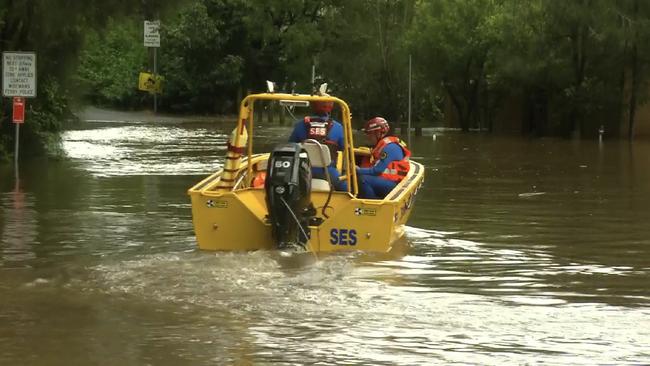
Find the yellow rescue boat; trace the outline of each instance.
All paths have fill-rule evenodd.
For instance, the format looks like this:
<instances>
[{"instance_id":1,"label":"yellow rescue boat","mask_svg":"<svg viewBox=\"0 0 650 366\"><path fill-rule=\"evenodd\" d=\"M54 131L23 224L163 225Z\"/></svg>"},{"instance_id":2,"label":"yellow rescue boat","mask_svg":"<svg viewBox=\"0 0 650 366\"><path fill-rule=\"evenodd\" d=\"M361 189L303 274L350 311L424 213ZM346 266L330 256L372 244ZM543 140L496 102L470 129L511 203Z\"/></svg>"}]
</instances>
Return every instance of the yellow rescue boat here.
<instances>
[{"instance_id":1,"label":"yellow rescue boat","mask_svg":"<svg viewBox=\"0 0 650 366\"><path fill-rule=\"evenodd\" d=\"M199 248L205 250L242 251L285 248L289 246L313 252L328 252L345 250L387 252L405 235L404 227L409 217L415 199L424 177L423 165L411 160L408 175L383 199L359 199L355 166L360 157L369 155L369 148L354 148L351 115L347 102L333 96L277 93L262 93L247 96L241 103L238 122L229 140L226 160L223 167L188 190L191 199L193 222ZM326 167L332 162L327 147L314 140L308 140L300 144L281 145L269 153L254 153L254 105L260 101L276 101L285 106L306 106L315 101L330 101L340 108L345 143L337 158L337 168L342 174L340 179L347 181L347 191L334 191L330 176L325 180L311 178L311 167ZM261 179L265 180L264 187L259 184Z\"/></svg>"}]
</instances>

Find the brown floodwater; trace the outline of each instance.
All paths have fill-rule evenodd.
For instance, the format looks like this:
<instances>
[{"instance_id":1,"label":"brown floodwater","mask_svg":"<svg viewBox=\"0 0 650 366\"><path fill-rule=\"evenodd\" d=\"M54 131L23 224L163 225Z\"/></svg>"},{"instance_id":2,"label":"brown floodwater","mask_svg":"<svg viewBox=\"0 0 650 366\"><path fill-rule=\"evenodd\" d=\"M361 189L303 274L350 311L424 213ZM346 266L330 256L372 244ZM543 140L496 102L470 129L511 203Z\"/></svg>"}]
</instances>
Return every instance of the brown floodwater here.
<instances>
[{"instance_id":1,"label":"brown floodwater","mask_svg":"<svg viewBox=\"0 0 650 366\"><path fill-rule=\"evenodd\" d=\"M286 259L274 252L218 253L198 251L194 240L187 188L220 166L232 123L175 120L160 122L96 122L63 135L68 159L60 161L21 161L18 180L12 164L0 167L0 365L56 365L339 364L343 365L506 364L650 364L650 143L644 142L532 139L432 130L412 140L414 158L426 166L426 177L408 226L408 248L399 255L344 254L327 256L315 261L297 255ZM290 127L258 128L268 146L287 138Z\"/></svg>"}]
</instances>

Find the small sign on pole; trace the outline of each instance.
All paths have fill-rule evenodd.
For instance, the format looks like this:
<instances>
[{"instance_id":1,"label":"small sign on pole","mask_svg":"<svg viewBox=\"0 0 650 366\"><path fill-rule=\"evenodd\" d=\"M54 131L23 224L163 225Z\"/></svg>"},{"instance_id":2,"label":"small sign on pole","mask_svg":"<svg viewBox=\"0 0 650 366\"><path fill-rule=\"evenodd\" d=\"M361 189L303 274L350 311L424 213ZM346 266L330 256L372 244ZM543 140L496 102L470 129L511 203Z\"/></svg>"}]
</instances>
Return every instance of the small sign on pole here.
<instances>
[{"instance_id":1,"label":"small sign on pole","mask_svg":"<svg viewBox=\"0 0 650 366\"><path fill-rule=\"evenodd\" d=\"M140 72L138 82L138 89L142 91L146 91L153 94L162 94L162 86L163 78L162 76L144 72Z\"/></svg>"},{"instance_id":2,"label":"small sign on pole","mask_svg":"<svg viewBox=\"0 0 650 366\"><path fill-rule=\"evenodd\" d=\"M21 124L24 123L25 118L25 98L21 97L14 97L13 100L13 123L17 124Z\"/></svg>"},{"instance_id":3,"label":"small sign on pole","mask_svg":"<svg viewBox=\"0 0 650 366\"><path fill-rule=\"evenodd\" d=\"M153 48L153 75L155 76L157 73L157 50L160 46L160 20L150 21L144 20L144 46ZM157 111L157 93L153 92L154 106L154 113L158 112Z\"/></svg>"},{"instance_id":4,"label":"small sign on pole","mask_svg":"<svg viewBox=\"0 0 650 366\"><path fill-rule=\"evenodd\" d=\"M160 20L152 21L148 21L144 20L144 47L152 47L156 48L160 47Z\"/></svg>"}]
</instances>

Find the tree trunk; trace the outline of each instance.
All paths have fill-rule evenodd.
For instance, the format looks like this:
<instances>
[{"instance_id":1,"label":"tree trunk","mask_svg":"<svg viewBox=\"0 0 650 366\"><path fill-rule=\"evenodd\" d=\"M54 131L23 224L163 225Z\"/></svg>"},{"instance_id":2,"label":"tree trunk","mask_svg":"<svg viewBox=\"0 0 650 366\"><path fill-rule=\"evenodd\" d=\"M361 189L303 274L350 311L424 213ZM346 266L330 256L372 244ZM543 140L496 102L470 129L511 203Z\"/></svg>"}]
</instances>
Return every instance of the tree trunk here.
<instances>
[{"instance_id":1,"label":"tree trunk","mask_svg":"<svg viewBox=\"0 0 650 366\"><path fill-rule=\"evenodd\" d=\"M633 141L634 135L634 125L636 109L637 102L638 86L638 62L637 47L635 43L632 49L632 59L631 82L631 89L629 103L628 128L628 139Z\"/></svg>"},{"instance_id":2,"label":"tree trunk","mask_svg":"<svg viewBox=\"0 0 650 366\"><path fill-rule=\"evenodd\" d=\"M445 82L444 86L449 96L450 97L458 115L459 122L462 132L469 132L469 122L467 114L463 107L462 103L456 95L449 84Z\"/></svg>"},{"instance_id":3,"label":"tree trunk","mask_svg":"<svg viewBox=\"0 0 650 366\"><path fill-rule=\"evenodd\" d=\"M572 37L572 41L573 45L572 50L572 57L575 80L574 81L574 100L570 109L569 116L569 133L574 135L579 135L582 129L582 116L577 107L578 103L575 99L581 96L584 79L586 61L585 48L585 27L582 25L578 25L574 31Z\"/></svg>"},{"instance_id":4,"label":"tree trunk","mask_svg":"<svg viewBox=\"0 0 650 366\"><path fill-rule=\"evenodd\" d=\"M638 40L638 25L636 21L638 17L638 0L634 0L634 11L633 16L635 21L634 25L635 27L632 50L631 89L629 104L628 127L628 139L631 141L634 137L634 125L637 102L638 89L639 83L639 71L638 50L637 46Z\"/></svg>"},{"instance_id":5,"label":"tree trunk","mask_svg":"<svg viewBox=\"0 0 650 366\"><path fill-rule=\"evenodd\" d=\"M235 103L235 110L231 112L233 112L238 115L239 111L240 104L243 98L243 89L241 85L241 83L237 89L237 91Z\"/></svg>"}]
</instances>

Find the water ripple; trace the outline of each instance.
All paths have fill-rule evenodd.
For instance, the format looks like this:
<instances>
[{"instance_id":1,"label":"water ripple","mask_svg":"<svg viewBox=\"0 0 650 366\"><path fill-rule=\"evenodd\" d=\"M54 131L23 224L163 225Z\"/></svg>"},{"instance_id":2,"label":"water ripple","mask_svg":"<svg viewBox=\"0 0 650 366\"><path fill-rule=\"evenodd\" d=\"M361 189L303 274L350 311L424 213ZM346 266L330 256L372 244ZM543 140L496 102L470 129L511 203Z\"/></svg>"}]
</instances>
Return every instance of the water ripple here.
<instances>
[{"instance_id":1,"label":"water ripple","mask_svg":"<svg viewBox=\"0 0 650 366\"><path fill-rule=\"evenodd\" d=\"M228 136L223 131L175 126L126 125L115 127L108 127L100 129L67 131L63 136L63 147L69 157L80 162L86 170L99 177L130 175L173 175L206 174L216 169L222 162ZM187 155L193 155L193 159L188 159Z\"/></svg>"}]
</instances>

